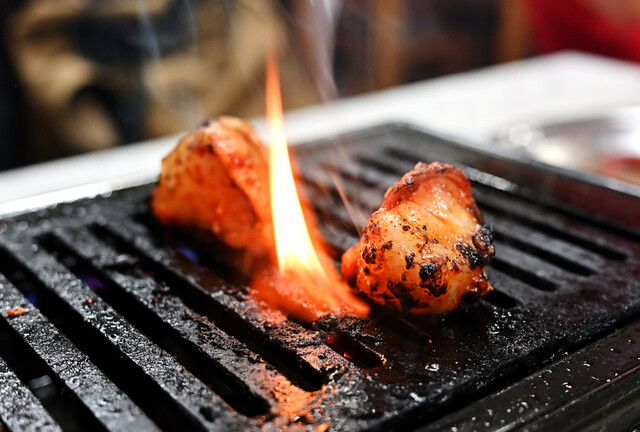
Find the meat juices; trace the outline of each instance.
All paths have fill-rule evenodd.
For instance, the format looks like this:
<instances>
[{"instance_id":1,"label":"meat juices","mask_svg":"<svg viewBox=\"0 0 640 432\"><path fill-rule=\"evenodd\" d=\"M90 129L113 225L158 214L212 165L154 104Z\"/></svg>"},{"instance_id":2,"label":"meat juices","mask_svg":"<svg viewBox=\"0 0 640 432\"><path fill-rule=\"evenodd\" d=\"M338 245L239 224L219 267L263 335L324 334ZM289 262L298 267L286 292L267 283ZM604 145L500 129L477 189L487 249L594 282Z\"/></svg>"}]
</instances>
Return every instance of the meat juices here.
<instances>
[{"instance_id":1,"label":"meat juices","mask_svg":"<svg viewBox=\"0 0 640 432\"><path fill-rule=\"evenodd\" d=\"M349 249L342 257L342 275L375 302L398 311L414 314L439 314L458 308L462 301L482 296L493 290L483 268L494 254L492 228L484 225L483 218L472 197L470 184L462 171L451 165L436 163L418 163L414 168L385 193L385 199L380 209L371 215L359 244Z\"/></svg>"}]
</instances>

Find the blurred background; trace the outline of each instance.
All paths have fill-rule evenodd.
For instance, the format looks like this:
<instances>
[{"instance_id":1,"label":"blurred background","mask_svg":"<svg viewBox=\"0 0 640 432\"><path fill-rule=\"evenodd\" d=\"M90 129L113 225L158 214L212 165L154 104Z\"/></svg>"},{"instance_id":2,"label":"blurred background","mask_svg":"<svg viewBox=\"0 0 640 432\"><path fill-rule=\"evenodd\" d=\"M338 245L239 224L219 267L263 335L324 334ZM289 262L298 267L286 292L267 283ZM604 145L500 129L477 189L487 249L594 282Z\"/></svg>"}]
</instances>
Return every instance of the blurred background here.
<instances>
[{"instance_id":1,"label":"blurred background","mask_svg":"<svg viewBox=\"0 0 640 432\"><path fill-rule=\"evenodd\" d=\"M640 2L633 0L342 0L1 0L0 11L2 38L0 53L0 170L158 137L191 129L207 118L225 114L250 117L264 114L264 66L267 53L274 47L280 58L285 110L540 54L568 49L584 51L631 61L640 61Z\"/></svg>"}]
</instances>

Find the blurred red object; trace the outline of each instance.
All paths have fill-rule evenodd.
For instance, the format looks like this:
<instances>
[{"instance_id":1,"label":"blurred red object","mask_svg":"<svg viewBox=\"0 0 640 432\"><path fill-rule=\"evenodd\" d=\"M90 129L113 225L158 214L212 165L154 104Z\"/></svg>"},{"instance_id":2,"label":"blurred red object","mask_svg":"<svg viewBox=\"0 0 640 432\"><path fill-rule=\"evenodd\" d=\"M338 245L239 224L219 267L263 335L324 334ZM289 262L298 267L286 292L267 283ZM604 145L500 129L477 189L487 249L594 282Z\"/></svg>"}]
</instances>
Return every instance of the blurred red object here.
<instances>
[{"instance_id":1,"label":"blurred red object","mask_svg":"<svg viewBox=\"0 0 640 432\"><path fill-rule=\"evenodd\" d=\"M605 0L609 3L598 0L527 0L527 4L533 36L538 50L543 53L548 53L563 50L578 50L636 62L640 62L640 19L638 6L625 0Z\"/></svg>"},{"instance_id":2,"label":"blurred red object","mask_svg":"<svg viewBox=\"0 0 640 432\"><path fill-rule=\"evenodd\" d=\"M624 157L620 157L618 158L612 158L602 161L602 165L594 167L595 171L603 175L612 177L634 184L640 185L640 158Z\"/></svg>"}]
</instances>

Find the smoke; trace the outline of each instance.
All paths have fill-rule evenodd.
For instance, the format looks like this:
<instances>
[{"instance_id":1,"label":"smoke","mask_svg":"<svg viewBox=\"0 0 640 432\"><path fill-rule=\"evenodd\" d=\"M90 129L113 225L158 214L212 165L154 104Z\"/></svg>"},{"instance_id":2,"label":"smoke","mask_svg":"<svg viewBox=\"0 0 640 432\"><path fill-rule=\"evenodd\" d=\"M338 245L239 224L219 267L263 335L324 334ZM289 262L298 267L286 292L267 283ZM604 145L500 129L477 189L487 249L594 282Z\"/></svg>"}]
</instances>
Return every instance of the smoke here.
<instances>
[{"instance_id":1,"label":"smoke","mask_svg":"<svg viewBox=\"0 0 640 432\"><path fill-rule=\"evenodd\" d=\"M136 0L136 14L139 32L139 46L143 47L143 54L147 61L141 66L140 75L141 85L149 98L147 106L149 119L150 135L163 135L192 127L200 123L206 114L199 92L203 67L199 59L198 34L198 26L193 0L169 0L163 10L150 10L151 0Z\"/></svg>"},{"instance_id":2,"label":"smoke","mask_svg":"<svg viewBox=\"0 0 640 432\"><path fill-rule=\"evenodd\" d=\"M170 126L184 130L199 124L205 116L229 114L228 108L234 109L238 100L261 99L264 92L264 83L261 78L266 52L276 44L281 54L287 54L284 61L300 76L307 77L306 86L314 88L318 98L325 103L337 99L339 94L334 74L334 56L338 23L343 7L343 0L313 0L292 2L290 11L282 8L278 11L267 4L241 0L216 3L223 16L216 22L201 19L204 3L197 3L190 0L169 0L167 8L160 15L173 18L165 21L158 18L158 10L151 11L149 0L136 0L139 36L148 60L141 71L144 88L154 103L162 107L159 117L166 125L172 117L180 121ZM359 232L368 219L359 207L345 203L355 226ZM336 166L351 162L336 138L330 157ZM216 26L224 25L227 30L216 33L222 38L220 42L213 43L199 37L201 31L212 37ZM342 198L346 200L340 173L332 172L330 176ZM285 92L297 92L296 84L285 82ZM180 46L172 45L170 36L180 34ZM212 28L197 28L208 25Z\"/></svg>"},{"instance_id":3,"label":"smoke","mask_svg":"<svg viewBox=\"0 0 640 432\"><path fill-rule=\"evenodd\" d=\"M334 71L334 62L339 19L343 10L343 0L307 0L309 1L296 3L295 13L300 20L296 25L300 28L302 55L321 101L328 102L339 98L339 90L337 86ZM328 169L326 172L344 204L355 229L359 234L369 218L363 209L349 202L347 195L344 189L346 184L343 173ZM351 156L343 147L340 139L335 138L328 159L330 164L336 167L342 166L355 169L357 165L351 160ZM354 197L358 194L357 190L361 185L356 181L349 184ZM331 117L330 105L326 105L326 115ZM366 61L363 57L354 61Z\"/></svg>"},{"instance_id":4,"label":"smoke","mask_svg":"<svg viewBox=\"0 0 640 432\"><path fill-rule=\"evenodd\" d=\"M315 78L315 83L321 98L324 101L336 99L338 96L338 92L333 73L333 56L335 48L336 33L338 20L342 7L342 0L309 0L313 12L309 17L309 26L313 48L312 52L315 53L315 64L312 65L316 73Z\"/></svg>"},{"instance_id":5,"label":"smoke","mask_svg":"<svg viewBox=\"0 0 640 432\"><path fill-rule=\"evenodd\" d=\"M145 45L151 58L156 61L160 59L160 49L158 41L158 37L154 28L147 6L147 0L137 0L137 15L140 26L140 38L145 41Z\"/></svg>"}]
</instances>

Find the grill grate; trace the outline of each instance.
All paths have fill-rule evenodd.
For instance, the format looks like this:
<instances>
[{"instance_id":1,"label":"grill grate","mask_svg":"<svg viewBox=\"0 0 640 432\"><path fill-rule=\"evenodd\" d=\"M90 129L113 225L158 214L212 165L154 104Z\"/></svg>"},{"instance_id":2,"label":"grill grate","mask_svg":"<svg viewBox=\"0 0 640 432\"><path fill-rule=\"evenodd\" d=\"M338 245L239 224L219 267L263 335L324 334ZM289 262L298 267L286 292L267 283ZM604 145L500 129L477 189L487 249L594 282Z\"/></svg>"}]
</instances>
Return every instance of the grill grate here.
<instances>
[{"instance_id":1,"label":"grill grate","mask_svg":"<svg viewBox=\"0 0 640 432\"><path fill-rule=\"evenodd\" d=\"M640 365L635 327L606 338L610 353L592 347L567 355L640 317L640 234L573 207L563 191L577 189L576 183L602 197L608 191L529 165L519 165L427 133L392 125L342 138L337 150L330 141L299 147L297 153L310 200L318 208L327 240L337 255L356 242L358 229L351 223L350 211L358 224L381 204L383 191L420 160L449 162L460 166L472 181L477 203L495 229L497 255L487 271L497 290L474 304L440 317L406 318L375 308L370 318L362 320L325 318L311 324L288 321L278 325L276 316L247 300L246 276L234 269L235 252L193 233L157 226L146 210L151 184L15 217L0 222L0 374L3 396L0 400L0 419L10 430L172 430L189 427L195 430L273 429L293 426L342 430L404 430L433 422L428 429L452 427L473 430L522 425L565 404L567 395L602 389ZM575 378L576 386L559 377L546 390L529 391L537 375L518 381L555 360L565 358L544 371L561 370L586 355L621 365ZM515 417L504 411L516 399L527 413ZM10 318L6 311L22 306L28 313ZM453 410L484 397L458 413ZM341 201L342 194L350 198L348 209ZM493 412L489 420L477 413ZM593 373L597 380L579 378ZM491 393L514 382L503 392Z\"/></svg>"}]
</instances>

